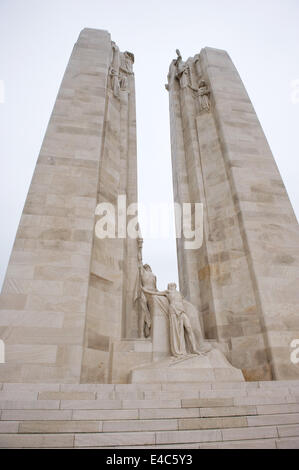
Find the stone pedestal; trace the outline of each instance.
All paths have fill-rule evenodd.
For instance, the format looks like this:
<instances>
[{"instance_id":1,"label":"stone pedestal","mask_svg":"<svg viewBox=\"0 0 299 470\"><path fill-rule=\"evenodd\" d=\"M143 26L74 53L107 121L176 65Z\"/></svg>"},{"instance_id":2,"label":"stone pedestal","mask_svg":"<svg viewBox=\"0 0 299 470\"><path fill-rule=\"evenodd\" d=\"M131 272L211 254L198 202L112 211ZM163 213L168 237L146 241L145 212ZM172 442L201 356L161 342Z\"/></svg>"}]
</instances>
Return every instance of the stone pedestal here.
<instances>
[{"instance_id":1,"label":"stone pedestal","mask_svg":"<svg viewBox=\"0 0 299 470\"><path fill-rule=\"evenodd\" d=\"M225 357L222 352L217 349L213 349L206 354L201 356L195 355L186 356L181 359L170 357L145 366L140 366L131 370L129 381L132 383L160 383L183 382L225 382L229 381L236 382L240 382L244 381L242 371L232 366Z\"/></svg>"},{"instance_id":2,"label":"stone pedestal","mask_svg":"<svg viewBox=\"0 0 299 470\"><path fill-rule=\"evenodd\" d=\"M108 382L110 383L125 384L129 382L129 375L132 368L152 362L152 352L153 346L151 341L146 339L125 339L123 340L114 340L111 346L109 358L109 365Z\"/></svg>"}]
</instances>

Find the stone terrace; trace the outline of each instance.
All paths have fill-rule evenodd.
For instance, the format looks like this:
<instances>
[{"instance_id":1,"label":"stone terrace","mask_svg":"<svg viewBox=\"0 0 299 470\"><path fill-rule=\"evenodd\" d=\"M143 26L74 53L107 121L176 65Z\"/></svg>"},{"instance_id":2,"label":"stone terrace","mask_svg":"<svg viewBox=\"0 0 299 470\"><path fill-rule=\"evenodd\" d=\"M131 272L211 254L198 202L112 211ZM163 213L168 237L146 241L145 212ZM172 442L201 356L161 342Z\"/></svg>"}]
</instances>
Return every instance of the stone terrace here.
<instances>
[{"instance_id":1,"label":"stone terrace","mask_svg":"<svg viewBox=\"0 0 299 470\"><path fill-rule=\"evenodd\" d=\"M18 384L7 383L0 384L0 448L171 448L180 449L187 448L212 449L231 448L261 448L282 449L299 448L299 381L272 381L272 382L160 384Z\"/></svg>"}]
</instances>

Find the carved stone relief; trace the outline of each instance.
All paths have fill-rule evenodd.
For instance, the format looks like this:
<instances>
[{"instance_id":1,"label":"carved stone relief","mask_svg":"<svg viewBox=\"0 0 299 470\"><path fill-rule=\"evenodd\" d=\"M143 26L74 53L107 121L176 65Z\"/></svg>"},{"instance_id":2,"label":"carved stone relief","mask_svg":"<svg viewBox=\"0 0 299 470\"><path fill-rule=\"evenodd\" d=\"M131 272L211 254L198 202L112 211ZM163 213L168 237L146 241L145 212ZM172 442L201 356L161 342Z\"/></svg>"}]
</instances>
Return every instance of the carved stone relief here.
<instances>
[{"instance_id":1,"label":"carved stone relief","mask_svg":"<svg viewBox=\"0 0 299 470\"><path fill-rule=\"evenodd\" d=\"M172 80L178 80L182 90L188 88L192 90L194 99L198 100L199 106L199 113L204 112L208 112L210 109L210 90L203 78L200 63L200 54L196 54L193 58L189 58L184 63L180 51L176 49L177 58L173 60L170 66L168 77L168 83L164 87L168 90Z\"/></svg>"},{"instance_id":2,"label":"carved stone relief","mask_svg":"<svg viewBox=\"0 0 299 470\"><path fill-rule=\"evenodd\" d=\"M139 337L144 338L150 335L152 321L152 317L157 314L166 315L169 322L169 331L170 349L172 357L182 357L192 354L200 355L211 350L210 345L203 340L204 336L201 327L196 308L184 299L180 291L178 291L175 283L168 284L167 290L160 292L157 288L156 277L152 272L150 266L146 264L142 265L142 247L143 241L140 237L138 240L138 260L139 270L136 282L136 287L134 301L139 301Z\"/></svg>"},{"instance_id":3,"label":"carved stone relief","mask_svg":"<svg viewBox=\"0 0 299 470\"><path fill-rule=\"evenodd\" d=\"M120 53L118 46L113 42L111 43L112 49L112 58L110 67L109 71L110 81L110 86L113 91L113 95L117 98L121 97L120 96L120 90L125 91L129 91L129 76L133 75L133 71L134 55L126 50L124 53Z\"/></svg>"}]
</instances>

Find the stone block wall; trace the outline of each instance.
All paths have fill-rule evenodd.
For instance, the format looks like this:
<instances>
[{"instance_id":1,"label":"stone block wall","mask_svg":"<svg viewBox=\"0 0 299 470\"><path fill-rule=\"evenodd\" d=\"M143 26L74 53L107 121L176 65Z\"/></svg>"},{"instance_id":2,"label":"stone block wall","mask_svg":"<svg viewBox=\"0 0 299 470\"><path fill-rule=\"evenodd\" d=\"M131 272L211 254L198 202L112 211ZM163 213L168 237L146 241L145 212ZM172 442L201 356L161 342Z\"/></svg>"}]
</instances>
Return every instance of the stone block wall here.
<instances>
[{"instance_id":1,"label":"stone block wall","mask_svg":"<svg viewBox=\"0 0 299 470\"><path fill-rule=\"evenodd\" d=\"M60 88L36 165L13 248L0 298L0 338L5 341L6 363L0 366L0 381L17 382L58 382L102 381L106 379L105 364L110 337L134 334L133 309L129 310L124 296L125 290L132 291L131 280L136 275L134 263L134 243L115 240L94 240L95 210L98 203L104 200L114 202L118 193L127 195L128 200L137 201L136 186L136 155L134 75L130 75L126 84L123 77L121 96L116 99L111 88L111 62L113 58L113 44L107 31L83 29L74 47Z\"/></svg>"},{"instance_id":2,"label":"stone block wall","mask_svg":"<svg viewBox=\"0 0 299 470\"><path fill-rule=\"evenodd\" d=\"M200 250L184 250L182 239L178 241L178 257L181 288L188 299L197 306L203 315L206 337L229 343L233 365L242 369L247 380L295 378L299 375L298 367L290 361L290 342L299 337L298 294L299 267L298 260L299 233L297 221L280 175L249 97L237 71L227 53L219 49L205 48L200 53L184 62L179 58L170 65L169 81L171 134L174 192L175 202L202 202L204 207L204 242ZM207 86L205 98L200 97L200 86Z\"/></svg>"}]
</instances>

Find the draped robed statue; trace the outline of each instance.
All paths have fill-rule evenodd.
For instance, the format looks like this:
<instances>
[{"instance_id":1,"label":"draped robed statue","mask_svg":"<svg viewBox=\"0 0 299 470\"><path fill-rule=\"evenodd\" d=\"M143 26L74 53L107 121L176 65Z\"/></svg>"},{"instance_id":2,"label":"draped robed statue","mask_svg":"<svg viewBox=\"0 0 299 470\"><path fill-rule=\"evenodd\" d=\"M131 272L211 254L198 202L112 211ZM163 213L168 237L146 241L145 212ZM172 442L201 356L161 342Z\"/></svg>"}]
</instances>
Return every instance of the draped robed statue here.
<instances>
[{"instance_id":1,"label":"draped robed statue","mask_svg":"<svg viewBox=\"0 0 299 470\"><path fill-rule=\"evenodd\" d=\"M152 317L155 313L167 315L169 323L169 333L171 356L178 358L183 357L189 354L196 354L201 355L211 350L211 346L205 342L196 308L190 302L189 303L177 289L176 283L169 283L166 291L158 291L156 283L156 277L152 272L150 266L146 264L142 265L142 247L143 241L140 237L138 240L138 272L135 291L134 300L139 302L139 336L142 338L150 336Z\"/></svg>"}]
</instances>

